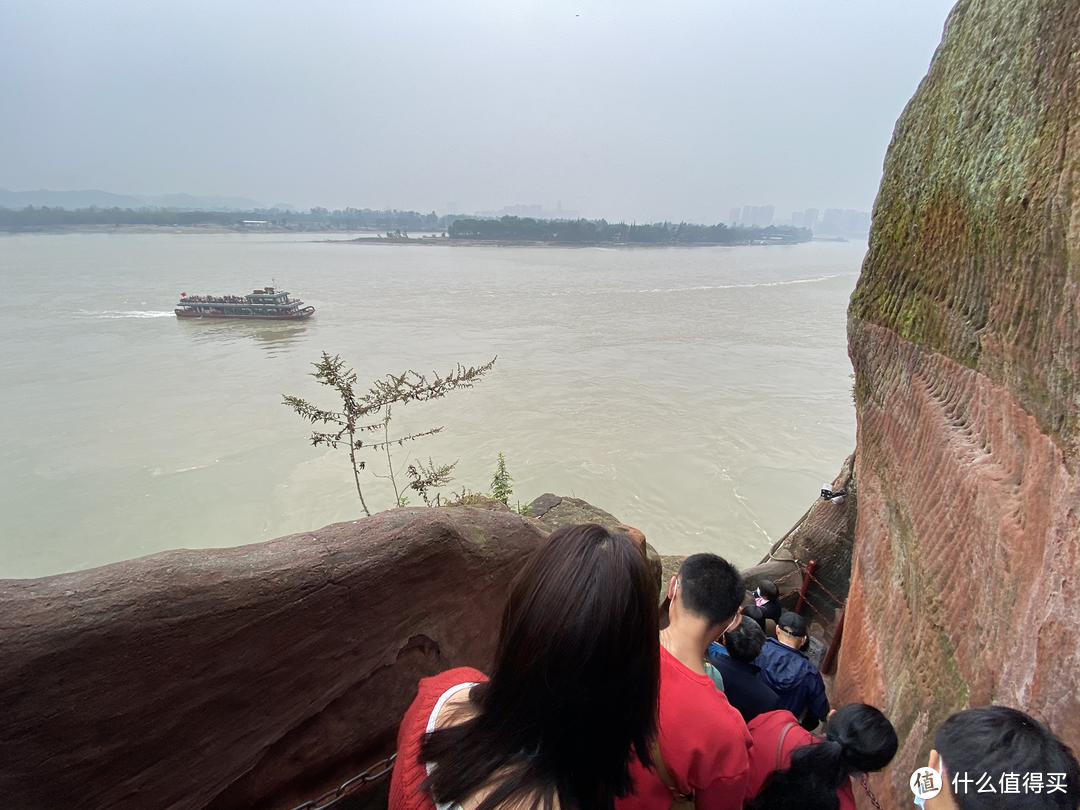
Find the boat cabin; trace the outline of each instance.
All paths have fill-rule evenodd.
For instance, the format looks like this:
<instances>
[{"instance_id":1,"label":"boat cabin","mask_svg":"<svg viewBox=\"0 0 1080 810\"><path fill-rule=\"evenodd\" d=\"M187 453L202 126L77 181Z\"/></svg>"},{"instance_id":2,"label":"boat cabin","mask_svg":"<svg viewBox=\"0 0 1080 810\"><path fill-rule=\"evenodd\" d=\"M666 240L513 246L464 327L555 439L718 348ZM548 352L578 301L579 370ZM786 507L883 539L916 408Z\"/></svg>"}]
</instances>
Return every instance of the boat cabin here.
<instances>
[{"instance_id":1,"label":"boat cabin","mask_svg":"<svg viewBox=\"0 0 1080 810\"><path fill-rule=\"evenodd\" d=\"M249 303L260 305L282 305L288 302L288 292L278 292L272 287L268 287L260 290L254 290L252 294L245 296Z\"/></svg>"}]
</instances>

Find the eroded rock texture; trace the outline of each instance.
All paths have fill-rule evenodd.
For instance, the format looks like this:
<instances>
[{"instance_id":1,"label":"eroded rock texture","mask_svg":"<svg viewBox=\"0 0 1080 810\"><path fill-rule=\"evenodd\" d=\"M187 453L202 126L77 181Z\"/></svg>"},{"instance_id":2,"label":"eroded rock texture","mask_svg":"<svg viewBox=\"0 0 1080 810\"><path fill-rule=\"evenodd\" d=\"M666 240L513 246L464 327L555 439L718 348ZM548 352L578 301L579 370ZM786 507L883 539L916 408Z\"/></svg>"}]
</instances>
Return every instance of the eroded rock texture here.
<instances>
[{"instance_id":1,"label":"eroded rock texture","mask_svg":"<svg viewBox=\"0 0 1080 810\"><path fill-rule=\"evenodd\" d=\"M837 697L876 702L895 720L903 744L890 773L873 781L901 807L911 800L906 781L915 766L925 762L935 728L955 709L992 702L1017 706L1044 720L1074 748L1080 749L1080 661L1075 640L1080 632L1080 484L1077 473L1080 456L1080 194L1080 5L1074 0L963 0L954 8L930 71L896 126L874 215L869 251L849 312L849 349L856 373L859 504L853 578L837 683Z\"/></svg>"},{"instance_id":2,"label":"eroded rock texture","mask_svg":"<svg viewBox=\"0 0 1080 810\"><path fill-rule=\"evenodd\" d=\"M545 534L518 515L459 508L393 510L362 520L238 548L168 552L87 571L39 579L0 581L0 795L7 810L77 807L112 808L290 808L343 781L394 750L397 727L421 677L458 665L489 666L510 578Z\"/></svg>"}]
</instances>

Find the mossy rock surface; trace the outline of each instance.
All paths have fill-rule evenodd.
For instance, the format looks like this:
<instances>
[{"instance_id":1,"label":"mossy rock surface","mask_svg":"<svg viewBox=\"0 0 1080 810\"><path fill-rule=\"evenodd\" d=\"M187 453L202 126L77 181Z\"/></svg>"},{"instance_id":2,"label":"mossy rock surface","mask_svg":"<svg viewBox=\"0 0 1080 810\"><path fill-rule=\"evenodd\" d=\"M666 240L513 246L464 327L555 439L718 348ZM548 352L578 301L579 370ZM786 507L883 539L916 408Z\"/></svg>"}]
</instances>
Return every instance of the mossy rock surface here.
<instances>
[{"instance_id":1,"label":"mossy rock surface","mask_svg":"<svg viewBox=\"0 0 1080 810\"><path fill-rule=\"evenodd\" d=\"M854 325L851 352L857 375L862 375L859 321L886 326L903 337L982 372L1004 386L1076 460L1080 351L1080 158L1080 5L1076 0L960 0L950 16L930 70L895 127L874 212L868 252L849 312ZM870 392L856 385L856 397L865 399Z\"/></svg>"},{"instance_id":2,"label":"mossy rock surface","mask_svg":"<svg viewBox=\"0 0 1080 810\"><path fill-rule=\"evenodd\" d=\"M480 493L473 493L469 492L463 494L459 497L447 500L442 506L451 508L462 506L483 509L490 511L503 512L512 512L509 506L501 501Z\"/></svg>"}]
</instances>

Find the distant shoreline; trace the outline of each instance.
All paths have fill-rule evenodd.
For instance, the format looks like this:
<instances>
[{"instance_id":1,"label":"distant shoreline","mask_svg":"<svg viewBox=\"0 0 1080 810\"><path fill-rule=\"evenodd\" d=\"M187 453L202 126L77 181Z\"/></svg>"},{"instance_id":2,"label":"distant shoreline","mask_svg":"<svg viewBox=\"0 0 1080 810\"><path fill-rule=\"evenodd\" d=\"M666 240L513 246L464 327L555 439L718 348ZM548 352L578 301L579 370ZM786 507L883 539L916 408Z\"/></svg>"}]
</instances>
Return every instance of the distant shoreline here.
<instances>
[{"instance_id":1,"label":"distant shoreline","mask_svg":"<svg viewBox=\"0 0 1080 810\"><path fill-rule=\"evenodd\" d=\"M310 237L313 242L344 245L369 245L405 247L470 247L487 246L494 247L581 248L639 249L766 246L788 246L803 243L795 242L751 241L736 243L700 242L674 244L641 242L562 242L538 240L493 240L459 239L437 236L423 236L403 238L392 238L352 235L382 233L381 229L344 231L293 228L277 226L241 227L211 224L173 225L78 225L46 227L0 228L0 235L122 234L141 235L162 234L288 234ZM840 241L831 239L824 240L815 237L814 241Z\"/></svg>"},{"instance_id":2,"label":"distant shoreline","mask_svg":"<svg viewBox=\"0 0 1080 810\"><path fill-rule=\"evenodd\" d=\"M373 245L384 246L391 245L404 247L427 246L456 247L526 247L630 249L644 249L722 247L730 248L752 246L791 246L804 243L781 241L711 242L665 243L645 242L568 242L537 240L486 240L437 238L383 238L333 239L317 240L327 243L345 245Z\"/></svg>"},{"instance_id":3,"label":"distant shoreline","mask_svg":"<svg viewBox=\"0 0 1080 810\"><path fill-rule=\"evenodd\" d=\"M89 224L50 226L0 227L0 234L74 234L78 233L93 234L101 233L114 234L225 234L229 233L248 234L273 233L308 235L314 238L333 235L344 236L363 233L376 233L382 231L370 230L306 229L275 226L247 227L208 223L204 224L172 225L141 224L121 225L103 224L99 225Z\"/></svg>"}]
</instances>

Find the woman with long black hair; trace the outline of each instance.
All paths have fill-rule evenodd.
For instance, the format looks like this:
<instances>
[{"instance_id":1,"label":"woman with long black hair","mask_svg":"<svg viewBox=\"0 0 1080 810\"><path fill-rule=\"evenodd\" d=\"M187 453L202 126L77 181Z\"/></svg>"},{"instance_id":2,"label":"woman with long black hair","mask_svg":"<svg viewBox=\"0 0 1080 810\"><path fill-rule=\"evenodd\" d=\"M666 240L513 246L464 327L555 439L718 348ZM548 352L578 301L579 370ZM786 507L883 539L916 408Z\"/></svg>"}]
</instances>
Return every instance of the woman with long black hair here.
<instances>
[{"instance_id":1,"label":"woman with long black hair","mask_svg":"<svg viewBox=\"0 0 1080 810\"><path fill-rule=\"evenodd\" d=\"M612 810L614 798L630 792L629 764L633 756L649 767L649 741L655 736L659 672L658 619L643 553L627 536L590 523L556 530L514 579L503 615L491 679L474 669L458 668L424 680L399 730L398 754L390 790L389 810L556 810Z\"/></svg>"},{"instance_id":2,"label":"woman with long black hair","mask_svg":"<svg viewBox=\"0 0 1080 810\"><path fill-rule=\"evenodd\" d=\"M758 715L747 725L755 743L751 750L748 795L756 796L747 806L747 810L856 810L850 777L880 770L890 763L898 747L898 738L890 721L874 706L854 702L831 712L820 737L802 728L790 712L779 710Z\"/></svg>"}]
</instances>

